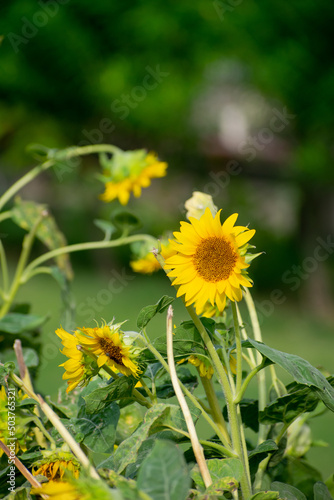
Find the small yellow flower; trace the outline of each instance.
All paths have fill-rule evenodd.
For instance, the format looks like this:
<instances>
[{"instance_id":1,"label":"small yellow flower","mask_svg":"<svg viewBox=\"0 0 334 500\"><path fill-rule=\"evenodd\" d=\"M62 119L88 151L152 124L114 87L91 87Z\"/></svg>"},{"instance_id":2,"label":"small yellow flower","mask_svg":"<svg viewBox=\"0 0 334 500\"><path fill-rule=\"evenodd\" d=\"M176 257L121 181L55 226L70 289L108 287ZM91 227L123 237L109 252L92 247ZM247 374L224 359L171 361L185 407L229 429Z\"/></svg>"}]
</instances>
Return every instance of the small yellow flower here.
<instances>
[{"instance_id":1,"label":"small yellow flower","mask_svg":"<svg viewBox=\"0 0 334 500\"><path fill-rule=\"evenodd\" d=\"M103 201L108 202L118 198L121 204L125 206L128 202L132 191L136 198L141 196L141 189L150 186L152 178L164 177L166 175L167 163L159 161L157 157L154 153L148 153L144 150L138 150L125 152L120 150L115 152L111 160L106 163L104 172L101 178L105 184L105 192L100 197Z\"/></svg>"},{"instance_id":2,"label":"small yellow flower","mask_svg":"<svg viewBox=\"0 0 334 500\"><path fill-rule=\"evenodd\" d=\"M98 368L105 364L127 376L131 375L138 377L141 372L136 362L137 353L134 347L125 343L123 332L120 331L121 324L106 324L101 327L89 328L82 328L78 329L85 334L83 335L76 331L76 338L82 346L90 351L98 357L97 362Z\"/></svg>"},{"instance_id":3,"label":"small yellow flower","mask_svg":"<svg viewBox=\"0 0 334 500\"><path fill-rule=\"evenodd\" d=\"M190 217L190 223L181 222L180 232L173 233L176 241L171 241L171 245L177 254L166 259L165 268L170 269L169 276L174 277L173 285L179 285L177 296L185 295L186 306L194 303L198 315L201 313L207 301L218 307L220 312L224 309L227 297L233 301L240 301L242 297L241 286L248 287L253 286L245 271L249 264L245 261L244 248L256 231L243 226L234 226L238 215L233 213L222 225L220 221L220 210L214 218L208 207L203 216L198 220Z\"/></svg>"},{"instance_id":4,"label":"small yellow flower","mask_svg":"<svg viewBox=\"0 0 334 500\"><path fill-rule=\"evenodd\" d=\"M161 269L161 267L159 263L155 257L152 252L148 252L145 256L136 260L130 261L130 265L133 271L140 273L146 274L150 274ZM161 246L161 256L165 259L175 254L175 250L171 248L170 243L167 242L166 244L162 243Z\"/></svg>"},{"instance_id":5,"label":"small yellow flower","mask_svg":"<svg viewBox=\"0 0 334 500\"><path fill-rule=\"evenodd\" d=\"M60 450L58 451L54 451L48 452L46 451L42 452L44 458L33 465L32 472L34 476L43 475L51 481L58 481L62 479L66 470L72 473L75 478L79 478L80 464L71 453Z\"/></svg>"},{"instance_id":6,"label":"small yellow flower","mask_svg":"<svg viewBox=\"0 0 334 500\"><path fill-rule=\"evenodd\" d=\"M58 328L55 333L62 339L63 350L61 352L70 359L59 365L64 367L65 372L62 378L67 381L68 386L66 390L67 394L69 392L79 385L80 386L86 385L94 373L92 366L93 361L85 356L80 349L80 345L76 337L66 331L62 328Z\"/></svg>"}]
</instances>

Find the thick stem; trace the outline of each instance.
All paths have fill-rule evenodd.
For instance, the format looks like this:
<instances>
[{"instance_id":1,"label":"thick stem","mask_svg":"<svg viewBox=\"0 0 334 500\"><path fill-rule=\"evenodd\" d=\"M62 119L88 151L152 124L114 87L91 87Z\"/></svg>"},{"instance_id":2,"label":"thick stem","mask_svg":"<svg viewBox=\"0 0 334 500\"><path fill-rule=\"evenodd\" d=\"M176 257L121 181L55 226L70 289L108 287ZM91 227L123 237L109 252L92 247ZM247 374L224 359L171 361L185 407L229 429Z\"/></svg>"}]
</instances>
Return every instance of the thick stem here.
<instances>
[{"instance_id":1,"label":"thick stem","mask_svg":"<svg viewBox=\"0 0 334 500\"><path fill-rule=\"evenodd\" d=\"M239 325L239 321L238 321L236 305L234 301L231 301L231 305L233 317L235 334L236 349L237 363L236 386L236 392L239 393L241 388L242 382L242 349L240 332Z\"/></svg>"},{"instance_id":2,"label":"thick stem","mask_svg":"<svg viewBox=\"0 0 334 500\"><path fill-rule=\"evenodd\" d=\"M217 426L219 427L227 442L230 443L230 437L228 433L225 421L223 417L222 413L216 393L213 386L212 379L208 379L207 377L200 377L208 401L212 416Z\"/></svg>"},{"instance_id":3,"label":"thick stem","mask_svg":"<svg viewBox=\"0 0 334 500\"><path fill-rule=\"evenodd\" d=\"M2 243L1 238L0 241L0 260L2 275L3 295L5 301L8 289L9 278L8 280L8 268L5 250Z\"/></svg>"},{"instance_id":4,"label":"thick stem","mask_svg":"<svg viewBox=\"0 0 334 500\"><path fill-rule=\"evenodd\" d=\"M167 314L167 351L168 363L172 384L182 412L186 423L193 451L203 479L206 489L213 483L206 463L202 446L200 445L196 431L188 405L179 384L174 361L173 348L173 314L172 306L169 306Z\"/></svg>"}]
</instances>

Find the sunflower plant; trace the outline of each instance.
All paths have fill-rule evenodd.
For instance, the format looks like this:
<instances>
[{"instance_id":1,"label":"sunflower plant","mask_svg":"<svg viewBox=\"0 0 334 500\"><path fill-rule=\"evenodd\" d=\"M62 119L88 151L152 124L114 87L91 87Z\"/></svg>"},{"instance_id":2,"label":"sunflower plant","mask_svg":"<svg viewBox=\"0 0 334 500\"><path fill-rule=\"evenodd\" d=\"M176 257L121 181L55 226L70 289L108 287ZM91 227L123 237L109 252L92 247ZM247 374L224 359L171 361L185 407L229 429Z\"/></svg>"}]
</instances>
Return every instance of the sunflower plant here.
<instances>
[{"instance_id":1,"label":"sunflower plant","mask_svg":"<svg viewBox=\"0 0 334 500\"><path fill-rule=\"evenodd\" d=\"M37 146L34 150L41 162L0 196L0 223L7 219L26 231L16 269L12 277L8 270L5 247L0 239L1 282L0 287L0 336L2 347L0 370L0 496L9 500L49 498L60 500L100 499L121 500L202 500L229 499L238 500L331 499L334 492L334 476L325 479L307 460L307 452L314 444L309 421L327 411L334 411L334 377L324 374L297 355L276 350L264 343L251 293L252 281L251 262L261 254L254 251L255 230L245 225L237 225L238 213L230 214L217 207L209 195L197 191L185 204L186 218L174 231L159 238L138 232L138 221L136 215L117 209L117 204L126 205L132 195L139 197L152 180L166 175L167 164L145 150L123 151L115 146L99 144L56 151ZM38 369L41 341L38 332L47 318L32 315L28 307L16 303L17 292L36 275L43 273L55 278L61 287L66 306L71 307L65 295L73 276L69 257L72 252L115 247L130 244L133 256L130 264L134 272L149 274L159 270L166 274L166 294L138 311L136 332L126 330L126 320L112 310L110 318L95 318L95 324L79 325L72 329L60 323L55 332L64 360L60 366L64 382L56 401L34 391L34 376ZM47 206L18 198L19 191L36 177L51 168L66 168L67 162L91 153L98 153L101 171L95 177L105 185L99 199L112 205L111 219L96 221L105 234L103 240L68 244ZM174 324L172 303L181 302L186 316L180 324ZM166 315L166 329L157 333L150 322L158 314ZM47 247L47 251L32 259L31 251L37 238ZM275 364L288 372L293 380L286 386L277 376ZM250 398L250 383L257 386L257 393Z\"/></svg>"}]
</instances>

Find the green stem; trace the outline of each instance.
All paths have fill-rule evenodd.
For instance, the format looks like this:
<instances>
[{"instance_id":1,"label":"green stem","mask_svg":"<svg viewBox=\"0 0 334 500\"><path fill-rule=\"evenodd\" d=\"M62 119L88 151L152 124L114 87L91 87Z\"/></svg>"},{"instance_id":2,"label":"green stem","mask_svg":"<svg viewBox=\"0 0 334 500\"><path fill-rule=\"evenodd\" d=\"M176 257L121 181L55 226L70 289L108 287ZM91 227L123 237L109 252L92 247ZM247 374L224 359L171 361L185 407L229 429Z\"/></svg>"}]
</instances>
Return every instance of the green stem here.
<instances>
[{"instance_id":1,"label":"green stem","mask_svg":"<svg viewBox=\"0 0 334 500\"><path fill-rule=\"evenodd\" d=\"M211 441L200 439L199 440L200 444L215 449L220 452L223 456L230 456L229 452L226 448L219 444ZM189 433L180 429L167 424L163 425L169 429L173 431L181 434L189 438Z\"/></svg>"},{"instance_id":2,"label":"green stem","mask_svg":"<svg viewBox=\"0 0 334 500\"><path fill-rule=\"evenodd\" d=\"M239 393L237 393L234 399L234 404L239 404L242 399L245 392L249 384L252 379L260 370L264 368L265 364L265 359L263 359L261 364L256 367L248 374L243 383L241 388L240 389Z\"/></svg>"},{"instance_id":3,"label":"green stem","mask_svg":"<svg viewBox=\"0 0 334 500\"><path fill-rule=\"evenodd\" d=\"M233 317L235 333L236 351L237 362L236 385L236 392L239 393L241 389L242 381L242 349L240 332L239 325L239 320L238 322L236 303L233 301L231 301L231 305Z\"/></svg>"},{"instance_id":4,"label":"green stem","mask_svg":"<svg viewBox=\"0 0 334 500\"><path fill-rule=\"evenodd\" d=\"M225 440L225 436L221 432L219 427L215 423L209 416L200 403L198 402L196 397L180 382L180 385L183 391L188 397L192 402L196 408L200 410L202 415L217 435L226 448L228 456L232 457L236 456L231 449L229 443ZM152 353L156 358L162 365L168 373L170 373L168 365L161 354L150 343L143 335L142 339L146 346Z\"/></svg>"},{"instance_id":5,"label":"green stem","mask_svg":"<svg viewBox=\"0 0 334 500\"><path fill-rule=\"evenodd\" d=\"M251 294L247 288L245 291L245 298L251 321L253 329L254 339L257 341L262 342L262 336L257 314L255 306ZM266 392L266 382L265 371L261 371L258 376L259 398L259 411L261 411L265 408L267 399ZM258 445L265 441L267 434L268 427L263 424L259 424ZM260 364L262 357L260 353L256 352L257 363Z\"/></svg>"},{"instance_id":6,"label":"green stem","mask_svg":"<svg viewBox=\"0 0 334 500\"><path fill-rule=\"evenodd\" d=\"M157 396L152 393L147 385L142 378L141 380L140 378L140 382L143 388L153 403L156 403L157 401Z\"/></svg>"},{"instance_id":7,"label":"green stem","mask_svg":"<svg viewBox=\"0 0 334 500\"><path fill-rule=\"evenodd\" d=\"M213 386L212 379L208 379L207 377L200 377L209 405L213 419L216 424L224 435L227 442L230 444L230 437L228 433L225 421L223 417L216 393Z\"/></svg>"},{"instance_id":8,"label":"green stem","mask_svg":"<svg viewBox=\"0 0 334 500\"><path fill-rule=\"evenodd\" d=\"M0 213L0 222L1 222L12 217L12 212L10 211L5 211L7 212Z\"/></svg>"},{"instance_id":9,"label":"green stem","mask_svg":"<svg viewBox=\"0 0 334 500\"><path fill-rule=\"evenodd\" d=\"M41 396L36 394L26 386L22 380L13 373L11 373L10 376L14 383L19 387L23 389L26 394L37 402L43 412L60 434L68 445L73 453L81 463L89 472L91 476L95 479L99 479L100 478L93 466L90 463L87 457L81 449L79 445L65 427L62 423L59 418L56 414L42 398Z\"/></svg>"},{"instance_id":10,"label":"green stem","mask_svg":"<svg viewBox=\"0 0 334 500\"><path fill-rule=\"evenodd\" d=\"M214 366L218 375L218 379L223 389L226 401L229 418L233 448L242 463L244 473L240 482L244 500L247 500L251 495L251 483L247 456L247 452L244 448L243 428L239 421L237 407L234 403L233 398L233 394L231 390L227 376L214 346L204 326L197 315L193 307L194 306L185 306L190 316L199 332L210 355Z\"/></svg>"},{"instance_id":11,"label":"green stem","mask_svg":"<svg viewBox=\"0 0 334 500\"><path fill-rule=\"evenodd\" d=\"M8 279L8 268L5 250L2 243L1 238L0 240L0 259L2 274L2 278L3 290L4 294L3 295L5 300L5 298L7 293L9 280Z\"/></svg>"},{"instance_id":12,"label":"green stem","mask_svg":"<svg viewBox=\"0 0 334 500\"><path fill-rule=\"evenodd\" d=\"M42 263L50 259L63 254L68 253L85 250L98 249L110 248L128 244L137 241L146 240L152 242L152 245L156 244L156 240L153 236L142 234L138 234L140 235L135 235L110 241L99 241L75 244L62 247L52 250L42 255L31 262L26 268L24 274L22 278L23 282L27 281L32 270L34 269Z\"/></svg>"},{"instance_id":13,"label":"green stem","mask_svg":"<svg viewBox=\"0 0 334 500\"><path fill-rule=\"evenodd\" d=\"M39 418L37 416L33 418L33 421L43 434L50 442L53 446L55 449L56 447L56 443L55 441L45 428Z\"/></svg>"},{"instance_id":14,"label":"green stem","mask_svg":"<svg viewBox=\"0 0 334 500\"><path fill-rule=\"evenodd\" d=\"M9 294L7 301L3 305L0 311L0 318L2 318L8 311L14 299L18 289L20 285L20 280L26 264L29 257L32 245L38 228L44 216L45 215L41 215L38 219L33 227L29 233L24 237L22 246L22 250L17 266L15 274Z\"/></svg>"},{"instance_id":15,"label":"green stem","mask_svg":"<svg viewBox=\"0 0 334 500\"><path fill-rule=\"evenodd\" d=\"M114 153L121 150L115 146L108 144L98 144L96 145L92 145L80 147L75 147L69 148L64 152L60 152L56 153L55 157L35 167L17 181L0 197L0 209L21 189L35 178L42 172L45 171L54 165L59 160L65 161L73 157L95 153L104 152Z\"/></svg>"}]
</instances>

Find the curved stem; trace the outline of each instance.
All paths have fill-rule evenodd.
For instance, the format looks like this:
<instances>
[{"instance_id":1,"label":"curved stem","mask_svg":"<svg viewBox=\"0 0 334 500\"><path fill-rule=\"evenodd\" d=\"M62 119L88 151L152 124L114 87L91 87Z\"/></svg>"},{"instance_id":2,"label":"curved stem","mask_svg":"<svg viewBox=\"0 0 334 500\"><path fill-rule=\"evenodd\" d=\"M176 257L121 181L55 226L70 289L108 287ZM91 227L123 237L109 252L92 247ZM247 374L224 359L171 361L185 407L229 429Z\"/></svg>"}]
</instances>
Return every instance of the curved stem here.
<instances>
[{"instance_id":1,"label":"curved stem","mask_svg":"<svg viewBox=\"0 0 334 500\"><path fill-rule=\"evenodd\" d=\"M70 253L78 251L94 249L100 249L116 247L121 245L125 245L136 241L145 240L151 241L153 246L157 240L153 236L142 234L134 235L119 239L110 241L99 241L75 244L62 247L52 250L42 255L31 262L26 268L24 274L22 278L23 282L27 281L29 275L33 269L34 269L42 263L50 259L65 253Z\"/></svg>"},{"instance_id":2,"label":"curved stem","mask_svg":"<svg viewBox=\"0 0 334 500\"><path fill-rule=\"evenodd\" d=\"M35 167L17 181L0 197L0 210L19 190L38 176L41 172L45 171L54 165L57 161L61 160L65 161L76 156L80 156L94 153L105 152L114 153L121 150L115 146L108 144L97 144L95 145L91 145L80 147L74 147L68 148L64 151L57 151L54 157Z\"/></svg>"},{"instance_id":3,"label":"curved stem","mask_svg":"<svg viewBox=\"0 0 334 500\"><path fill-rule=\"evenodd\" d=\"M12 217L12 212L10 211L5 211L7 212L0 213L0 222L2 222L4 220L8 219Z\"/></svg>"},{"instance_id":4,"label":"curved stem","mask_svg":"<svg viewBox=\"0 0 334 500\"><path fill-rule=\"evenodd\" d=\"M210 447L218 451L224 456L230 456L229 451L221 445L217 443L211 441L200 439L199 440L200 444L205 446ZM164 426L169 429L173 431L181 434L188 438L190 437L188 432L181 430L183 429L176 428L170 425L166 424Z\"/></svg>"},{"instance_id":5,"label":"curved stem","mask_svg":"<svg viewBox=\"0 0 334 500\"><path fill-rule=\"evenodd\" d=\"M3 305L0 311L0 318L2 318L8 311L14 299L18 289L20 285L20 280L26 264L29 257L32 245L38 228L44 216L45 215L41 215L38 219L33 227L29 233L24 237L22 246L22 250L17 266L15 274L9 294L7 301Z\"/></svg>"},{"instance_id":6,"label":"curved stem","mask_svg":"<svg viewBox=\"0 0 334 500\"><path fill-rule=\"evenodd\" d=\"M234 403L236 404L240 403L247 388L249 384L252 379L260 370L264 368L265 364L265 359L263 359L261 364L254 368L247 376L244 381L240 390L236 395L234 399Z\"/></svg>"}]
</instances>

